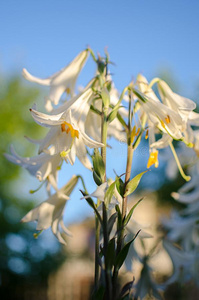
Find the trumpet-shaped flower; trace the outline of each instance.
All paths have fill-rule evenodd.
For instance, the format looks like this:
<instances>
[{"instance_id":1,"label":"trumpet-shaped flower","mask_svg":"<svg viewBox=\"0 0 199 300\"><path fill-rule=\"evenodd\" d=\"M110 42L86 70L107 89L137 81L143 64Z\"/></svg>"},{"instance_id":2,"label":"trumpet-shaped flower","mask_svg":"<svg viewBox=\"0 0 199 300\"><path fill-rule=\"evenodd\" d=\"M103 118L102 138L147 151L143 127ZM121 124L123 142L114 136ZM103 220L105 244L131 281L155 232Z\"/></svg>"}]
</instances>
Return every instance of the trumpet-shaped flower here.
<instances>
[{"instance_id":1,"label":"trumpet-shaped flower","mask_svg":"<svg viewBox=\"0 0 199 300\"><path fill-rule=\"evenodd\" d=\"M39 181L43 181L44 180L51 174L55 174L62 161L61 156L53 153L53 148L49 149L49 153L42 153L37 156L33 157L26 157L24 158L18 155L15 151L13 146L10 147L11 154L5 154L5 157L10 161L15 164L19 165L28 170L31 175L36 176L36 177Z\"/></svg>"},{"instance_id":2,"label":"trumpet-shaped flower","mask_svg":"<svg viewBox=\"0 0 199 300\"><path fill-rule=\"evenodd\" d=\"M23 69L23 76L28 80L42 85L49 86L50 86L50 92L48 96L47 98L46 96L46 109L49 111L53 110L52 109L52 103L56 105L58 104L60 99L62 95L65 91L72 96L74 96L75 86L77 78L80 72L84 65L89 53L88 50L84 50L76 56L76 58L68 65L64 68L60 70L60 71L45 79L43 79L36 77L32 75L25 69Z\"/></svg>"},{"instance_id":3,"label":"trumpet-shaped flower","mask_svg":"<svg viewBox=\"0 0 199 300\"><path fill-rule=\"evenodd\" d=\"M62 229L65 234L71 236L70 232L65 226L63 220L63 215L66 202L69 198L68 197L74 188L78 180L77 176L73 176L69 182L63 187L54 194L50 196L47 200L43 202L35 208L30 211L23 217L21 221L24 222L37 221L37 225L36 229L40 231L51 227L53 233L61 243L65 244L65 241L61 234L60 229Z\"/></svg>"},{"instance_id":4,"label":"trumpet-shaped flower","mask_svg":"<svg viewBox=\"0 0 199 300\"><path fill-rule=\"evenodd\" d=\"M194 265L195 259L195 253L189 251L185 251L176 247L167 240L163 240L163 246L169 255L171 259L173 266L173 273L171 277L165 282L165 285L168 285L180 279L186 282L186 281L190 280L190 278L193 274Z\"/></svg>"},{"instance_id":5,"label":"trumpet-shaped flower","mask_svg":"<svg viewBox=\"0 0 199 300\"><path fill-rule=\"evenodd\" d=\"M196 106L195 102L187 98L181 96L173 92L164 80L159 80L157 84L158 86L159 93L163 103L170 108L175 111L178 111L182 118L184 120L187 122L190 112L194 110L196 107Z\"/></svg>"},{"instance_id":6,"label":"trumpet-shaped flower","mask_svg":"<svg viewBox=\"0 0 199 300\"><path fill-rule=\"evenodd\" d=\"M31 109L31 113L35 121L40 125L46 127L50 127L50 131L48 132L46 136L40 143L39 152L45 152L51 146L55 146L55 153L59 153L61 157L67 160L67 158L72 165L74 163L76 155L80 160L87 168L91 168L91 164L87 157L86 146L90 148L95 148L102 147L103 144L92 139L85 133L85 121L90 107L89 103L92 99L92 91L90 87L78 97L73 98L57 110L58 114L50 115L45 114L41 113L34 109Z\"/></svg>"}]
</instances>

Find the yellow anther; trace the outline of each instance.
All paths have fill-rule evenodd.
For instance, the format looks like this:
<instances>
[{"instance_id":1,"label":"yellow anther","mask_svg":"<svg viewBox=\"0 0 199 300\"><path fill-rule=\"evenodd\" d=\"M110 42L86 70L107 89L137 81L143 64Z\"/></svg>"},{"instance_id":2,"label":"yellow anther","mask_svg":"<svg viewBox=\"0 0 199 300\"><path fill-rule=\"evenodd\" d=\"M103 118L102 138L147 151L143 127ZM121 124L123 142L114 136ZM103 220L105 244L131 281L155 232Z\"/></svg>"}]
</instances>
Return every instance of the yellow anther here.
<instances>
[{"instance_id":1,"label":"yellow anther","mask_svg":"<svg viewBox=\"0 0 199 300\"><path fill-rule=\"evenodd\" d=\"M152 152L151 151L147 165L147 168L150 168L150 166L155 165L155 168L157 168L159 164L158 159L158 150L156 150Z\"/></svg>"},{"instance_id":2,"label":"yellow anther","mask_svg":"<svg viewBox=\"0 0 199 300\"><path fill-rule=\"evenodd\" d=\"M137 132L136 130L136 126L134 126L131 133L131 142L132 144L136 135L137 137L140 131L140 128L138 128Z\"/></svg>"},{"instance_id":3,"label":"yellow anther","mask_svg":"<svg viewBox=\"0 0 199 300\"><path fill-rule=\"evenodd\" d=\"M146 130L145 139L148 139L149 132L148 129Z\"/></svg>"},{"instance_id":4,"label":"yellow anther","mask_svg":"<svg viewBox=\"0 0 199 300\"><path fill-rule=\"evenodd\" d=\"M70 88L68 86L66 89L66 93L69 95L71 92Z\"/></svg>"},{"instance_id":5,"label":"yellow anther","mask_svg":"<svg viewBox=\"0 0 199 300\"><path fill-rule=\"evenodd\" d=\"M65 122L61 124L61 129L63 133L65 131L68 135L69 131L71 133L71 137L74 138L76 137L79 138L79 131L73 128L73 126L69 123ZM67 124L68 128L66 128L66 126Z\"/></svg>"},{"instance_id":6,"label":"yellow anther","mask_svg":"<svg viewBox=\"0 0 199 300\"><path fill-rule=\"evenodd\" d=\"M168 114L165 118L166 123L169 124L170 122L170 116Z\"/></svg>"}]
</instances>

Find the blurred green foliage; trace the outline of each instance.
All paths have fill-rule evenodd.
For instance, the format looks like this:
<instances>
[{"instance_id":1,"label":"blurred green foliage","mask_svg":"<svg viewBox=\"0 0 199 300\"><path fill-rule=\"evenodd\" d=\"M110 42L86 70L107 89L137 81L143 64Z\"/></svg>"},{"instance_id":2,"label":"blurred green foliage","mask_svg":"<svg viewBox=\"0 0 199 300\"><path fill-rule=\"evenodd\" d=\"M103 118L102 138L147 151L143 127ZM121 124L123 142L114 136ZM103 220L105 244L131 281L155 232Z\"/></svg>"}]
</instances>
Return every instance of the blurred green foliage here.
<instances>
[{"instance_id":1,"label":"blurred green foliage","mask_svg":"<svg viewBox=\"0 0 199 300\"><path fill-rule=\"evenodd\" d=\"M35 146L25 139L24 135L37 139L40 138L43 131L33 120L28 110L36 101L43 102L41 91L24 85L19 77L15 77L8 80L0 78L0 153L0 215L0 299L7 299L8 291L10 299L15 299L14 295L18 284L23 285L32 282L45 282L47 275L63 261L64 255L62 255L58 242L54 241L48 244L52 246L51 249L44 246L47 244L41 236L37 239L33 239L32 231L28 228L32 225L20 223L20 219L36 204L29 199L24 199L23 193L18 198L13 187L14 186L23 184L17 179L21 173L21 168L7 161L3 154L5 152L9 153L9 147L12 143L20 156L28 156L35 155L36 151ZM55 255L56 250L60 255Z\"/></svg>"}]
</instances>

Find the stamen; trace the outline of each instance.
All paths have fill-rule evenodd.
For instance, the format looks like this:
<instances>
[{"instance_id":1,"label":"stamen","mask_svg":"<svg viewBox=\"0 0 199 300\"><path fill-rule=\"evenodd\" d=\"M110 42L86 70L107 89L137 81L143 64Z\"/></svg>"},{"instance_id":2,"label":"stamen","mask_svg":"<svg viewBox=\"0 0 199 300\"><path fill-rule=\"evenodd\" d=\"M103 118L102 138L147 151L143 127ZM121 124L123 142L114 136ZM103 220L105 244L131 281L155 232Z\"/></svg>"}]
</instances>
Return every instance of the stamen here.
<instances>
[{"instance_id":1,"label":"stamen","mask_svg":"<svg viewBox=\"0 0 199 300\"><path fill-rule=\"evenodd\" d=\"M146 139L148 139L149 132L148 128L146 131L145 138Z\"/></svg>"},{"instance_id":2,"label":"stamen","mask_svg":"<svg viewBox=\"0 0 199 300\"><path fill-rule=\"evenodd\" d=\"M73 126L69 123L65 122L61 124L61 129L63 133L65 131L68 135L69 131L71 133L71 137L74 138L76 137L79 138L79 131L73 128ZM66 130L66 126L67 124L68 128Z\"/></svg>"},{"instance_id":3,"label":"stamen","mask_svg":"<svg viewBox=\"0 0 199 300\"><path fill-rule=\"evenodd\" d=\"M170 122L170 116L168 114L165 118L167 124L171 123Z\"/></svg>"},{"instance_id":4,"label":"stamen","mask_svg":"<svg viewBox=\"0 0 199 300\"><path fill-rule=\"evenodd\" d=\"M156 150L152 152L151 151L147 165L147 168L150 168L150 166L155 165L155 169L156 168L159 166L158 157L158 150Z\"/></svg>"},{"instance_id":5,"label":"stamen","mask_svg":"<svg viewBox=\"0 0 199 300\"><path fill-rule=\"evenodd\" d=\"M137 129L137 131L136 131L136 127L134 124L134 126L131 133L131 142L132 144L136 135L137 137L140 131L140 128Z\"/></svg>"},{"instance_id":6,"label":"stamen","mask_svg":"<svg viewBox=\"0 0 199 300\"><path fill-rule=\"evenodd\" d=\"M66 89L66 93L69 95L71 92L70 88L68 86Z\"/></svg>"}]
</instances>

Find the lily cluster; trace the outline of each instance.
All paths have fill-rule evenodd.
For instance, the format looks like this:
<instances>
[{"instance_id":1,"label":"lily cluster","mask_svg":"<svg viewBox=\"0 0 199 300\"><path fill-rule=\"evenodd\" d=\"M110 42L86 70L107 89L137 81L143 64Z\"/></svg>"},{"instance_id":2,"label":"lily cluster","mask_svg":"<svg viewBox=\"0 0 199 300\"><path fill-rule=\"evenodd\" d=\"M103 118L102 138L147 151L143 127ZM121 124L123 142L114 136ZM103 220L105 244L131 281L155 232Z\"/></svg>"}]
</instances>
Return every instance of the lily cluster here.
<instances>
[{"instance_id":1,"label":"lily cluster","mask_svg":"<svg viewBox=\"0 0 199 300\"><path fill-rule=\"evenodd\" d=\"M198 132L193 130L193 126L199 126L199 115L193 111L197 106L194 102L173 92L166 82L156 77L149 83L143 75L139 74L135 82L131 82L120 94L115 87L108 69L110 62L108 54L104 58L96 57L91 49L86 49L77 55L73 61L60 71L45 79L38 78L32 75L24 68L23 75L27 80L49 87L49 92L45 97L45 112L40 112L35 105L29 110L36 123L48 130L44 138L39 140L27 139L38 146L38 154L33 157L22 157L17 154L12 145L6 156L10 161L23 167L47 187L48 198L38 206L29 212L22 220L24 222L37 221L37 230L41 231L51 227L52 231L61 243L66 244L66 235L71 236L71 232L65 227L63 220L64 208L79 179L81 179L83 187L82 193L83 197L92 208L96 219L95 289L93 295L93 299L124 299L128 295L143 298L150 293L159 298L158 290L151 276L151 271L147 263L148 259L147 255L141 256L136 252L133 243L136 238L141 239L152 237L144 231L140 233L142 226L133 220L133 212L141 200L129 209L127 203L128 197L136 190L142 177L151 166L159 167L158 151L169 146L174 156L178 169L185 180L189 181L191 177L185 175L172 143L174 139L199 152ZM110 136L127 143L127 157L126 170L123 175L116 175L115 180L108 178L106 156L107 140ZM83 178L76 174L62 188L58 188L58 174L64 163L75 164L76 158L88 169L92 172L93 178L97 186L93 193L88 194ZM137 257L144 266L139 280L135 286L133 279L118 294L118 275L123 264L130 271L133 257ZM141 144L144 138L149 140L149 158L145 170L131 179L131 170L134 150ZM76 83L79 75L90 55L96 65L96 73L82 90L77 92ZM185 198L180 194L193 187L193 179L177 194L172 195L180 201ZM185 215L199 208L195 201L193 194L192 208L186 208ZM186 219L186 228L190 228L197 221L197 217ZM170 236L182 239L182 234L174 230ZM159 96L153 90L155 83L157 85ZM189 252L188 246L191 242L183 241ZM165 248L169 250L169 246L165 242ZM169 226L165 221L165 226Z\"/></svg>"}]
</instances>

